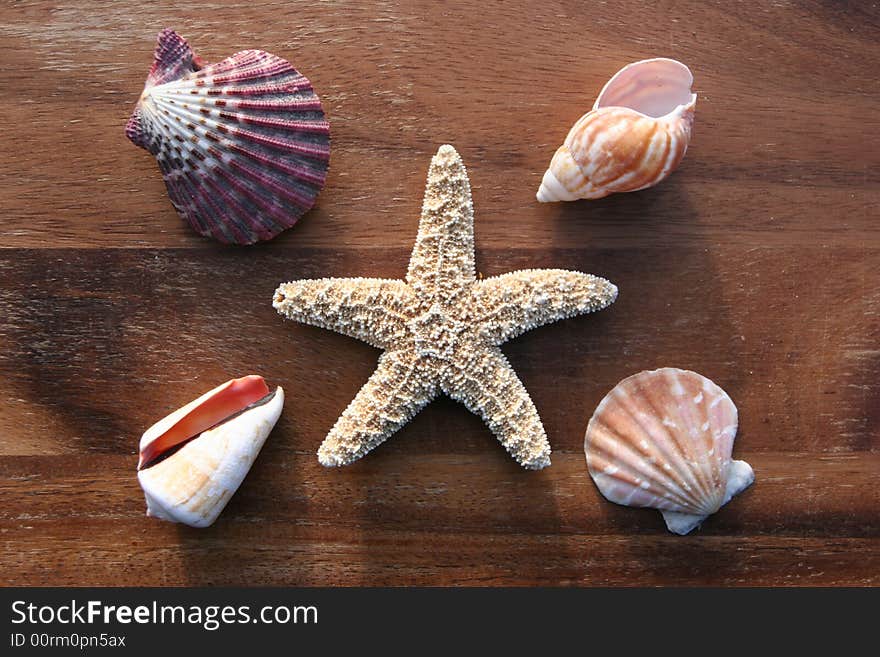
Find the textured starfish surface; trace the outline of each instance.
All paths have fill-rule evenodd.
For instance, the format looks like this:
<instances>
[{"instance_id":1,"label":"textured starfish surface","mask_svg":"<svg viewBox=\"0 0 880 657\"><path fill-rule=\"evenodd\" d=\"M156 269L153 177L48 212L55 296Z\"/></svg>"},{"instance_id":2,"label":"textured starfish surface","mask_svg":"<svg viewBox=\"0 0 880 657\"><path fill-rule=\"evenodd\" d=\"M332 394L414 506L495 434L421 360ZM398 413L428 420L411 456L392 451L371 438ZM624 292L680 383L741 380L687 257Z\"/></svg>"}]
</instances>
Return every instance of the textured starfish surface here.
<instances>
[{"instance_id":1,"label":"textured starfish surface","mask_svg":"<svg viewBox=\"0 0 880 657\"><path fill-rule=\"evenodd\" d=\"M475 276L472 202L469 182L463 162L453 147L444 144L433 158L429 169L419 229L405 280L358 278L331 278L295 281L278 286L272 305L287 318L336 331L384 349L376 370L339 418L318 450L319 461L326 466L343 466L363 456L393 434L442 391L481 417L512 456L525 468L540 469L550 464L550 446L536 408L499 346L529 329L568 317L601 309L614 302L618 289L606 279L578 272L552 269L524 270L479 280Z\"/></svg>"}]
</instances>

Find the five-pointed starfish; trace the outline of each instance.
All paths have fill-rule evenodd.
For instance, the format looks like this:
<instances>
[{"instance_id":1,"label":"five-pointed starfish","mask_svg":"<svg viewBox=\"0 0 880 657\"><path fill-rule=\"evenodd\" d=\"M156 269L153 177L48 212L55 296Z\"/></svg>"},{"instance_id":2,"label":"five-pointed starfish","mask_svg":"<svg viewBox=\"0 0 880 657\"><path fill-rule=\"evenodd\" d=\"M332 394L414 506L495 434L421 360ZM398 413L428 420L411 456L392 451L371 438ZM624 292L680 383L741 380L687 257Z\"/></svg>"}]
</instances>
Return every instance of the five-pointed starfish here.
<instances>
[{"instance_id":1,"label":"five-pointed starfish","mask_svg":"<svg viewBox=\"0 0 880 657\"><path fill-rule=\"evenodd\" d=\"M355 337L384 350L376 370L332 428L317 453L324 466L346 465L365 455L404 425L442 391L482 417L510 454L525 468L539 469L549 465L550 446L533 401L498 346L536 326L604 308L615 300L618 288L603 278L566 270L523 270L481 280L475 278L472 201L467 173L458 153L449 144L439 148L429 169L419 230L405 280L338 278L297 281L279 285L272 305L286 317Z\"/></svg>"}]
</instances>

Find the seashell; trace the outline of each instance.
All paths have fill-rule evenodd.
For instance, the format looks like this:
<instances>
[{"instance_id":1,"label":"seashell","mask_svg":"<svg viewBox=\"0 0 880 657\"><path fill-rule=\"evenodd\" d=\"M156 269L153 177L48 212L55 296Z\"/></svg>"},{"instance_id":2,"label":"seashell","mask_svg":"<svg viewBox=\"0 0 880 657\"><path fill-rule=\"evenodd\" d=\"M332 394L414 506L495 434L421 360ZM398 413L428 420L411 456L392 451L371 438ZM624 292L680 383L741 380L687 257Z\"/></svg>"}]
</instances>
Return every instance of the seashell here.
<instances>
[{"instance_id":1,"label":"seashell","mask_svg":"<svg viewBox=\"0 0 880 657\"><path fill-rule=\"evenodd\" d=\"M147 515L196 527L206 527L213 523L242 482L279 417L283 406L284 394L281 387L271 393L262 377L251 375L224 383L162 419L144 433L140 443L139 482L144 491L147 504Z\"/></svg>"},{"instance_id":2,"label":"seashell","mask_svg":"<svg viewBox=\"0 0 880 657\"><path fill-rule=\"evenodd\" d=\"M585 439L585 452L589 471L601 493L610 501L627 506L650 507L660 510L669 530L677 534L687 534L754 481L754 472L748 463L730 459L737 426L737 409L727 394L712 381L694 372L671 368L639 372L623 380L602 400L589 422Z\"/></svg>"},{"instance_id":3,"label":"seashell","mask_svg":"<svg viewBox=\"0 0 880 657\"><path fill-rule=\"evenodd\" d=\"M159 34L153 63L142 94L126 127L127 138L152 153L157 159L171 200L180 215L200 234L226 243L247 244L270 239L293 225L312 205L325 182L330 152L329 128L320 101L308 79L282 58L260 50L244 50L215 64L203 65L183 38L168 28Z\"/></svg>"},{"instance_id":4,"label":"seashell","mask_svg":"<svg viewBox=\"0 0 880 657\"><path fill-rule=\"evenodd\" d=\"M686 152L691 138L696 96L690 89L694 78L686 65L671 59L655 58L629 64L613 76L603 88L591 111L580 118L570 130L563 144L556 152L537 192L537 200L541 202L568 201L580 199L598 199L613 193L636 191L655 185L667 177L677 166Z\"/></svg>"}]
</instances>

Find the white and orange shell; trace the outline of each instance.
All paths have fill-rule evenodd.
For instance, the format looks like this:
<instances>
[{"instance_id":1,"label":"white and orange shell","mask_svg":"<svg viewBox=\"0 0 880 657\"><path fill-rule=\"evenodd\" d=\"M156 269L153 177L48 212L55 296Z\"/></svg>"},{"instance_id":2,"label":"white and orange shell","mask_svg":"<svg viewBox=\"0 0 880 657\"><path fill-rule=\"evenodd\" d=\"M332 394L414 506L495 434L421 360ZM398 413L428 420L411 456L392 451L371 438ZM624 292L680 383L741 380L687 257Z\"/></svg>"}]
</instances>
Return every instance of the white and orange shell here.
<instances>
[{"instance_id":1,"label":"white and orange shell","mask_svg":"<svg viewBox=\"0 0 880 657\"><path fill-rule=\"evenodd\" d=\"M146 497L147 515L196 527L207 527L214 522L243 481L282 411L284 394L280 387L271 393L261 377L252 375L230 381L212 390L161 420L147 430L141 439L138 479Z\"/></svg>"},{"instance_id":2,"label":"white and orange shell","mask_svg":"<svg viewBox=\"0 0 880 657\"><path fill-rule=\"evenodd\" d=\"M661 511L669 531L686 535L754 481L754 472L748 463L731 459L738 418L737 409L727 394L712 381L694 372L672 368L640 372L623 380L602 400L589 422L585 439L585 453L590 474L602 494L610 501L627 506L656 508Z\"/></svg>"},{"instance_id":3,"label":"white and orange shell","mask_svg":"<svg viewBox=\"0 0 880 657\"><path fill-rule=\"evenodd\" d=\"M691 90L693 76L685 65L672 59L654 58L629 64L612 77L602 90L591 111L580 118L570 130L563 144L556 152L537 192L537 200L541 202L568 201L582 199L598 199L613 193L636 191L655 185L670 175L684 156L691 139L696 97Z\"/></svg>"}]
</instances>

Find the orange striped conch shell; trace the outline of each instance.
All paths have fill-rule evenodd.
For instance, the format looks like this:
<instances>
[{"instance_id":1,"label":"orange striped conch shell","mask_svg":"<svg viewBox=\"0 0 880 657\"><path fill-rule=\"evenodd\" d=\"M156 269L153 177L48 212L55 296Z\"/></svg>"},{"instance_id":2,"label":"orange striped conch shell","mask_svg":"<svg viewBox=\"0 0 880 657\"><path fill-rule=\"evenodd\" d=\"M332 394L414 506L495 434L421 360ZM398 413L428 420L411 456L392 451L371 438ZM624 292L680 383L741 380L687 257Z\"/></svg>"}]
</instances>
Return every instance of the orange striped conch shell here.
<instances>
[{"instance_id":1,"label":"orange striped conch shell","mask_svg":"<svg viewBox=\"0 0 880 657\"><path fill-rule=\"evenodd\" d=\"M580 118L570 130L563 144L556 152L537 192L537 200L541 202L568 201L582 199L598 199L613 193L635 191L651 187L666 178L678 165L685 153L691 138L696 96L691 90L693 76L685 65L672 59L654 58L629 64L612 77L602 90L591 111Z\"/></svg>"}]
</instances>

